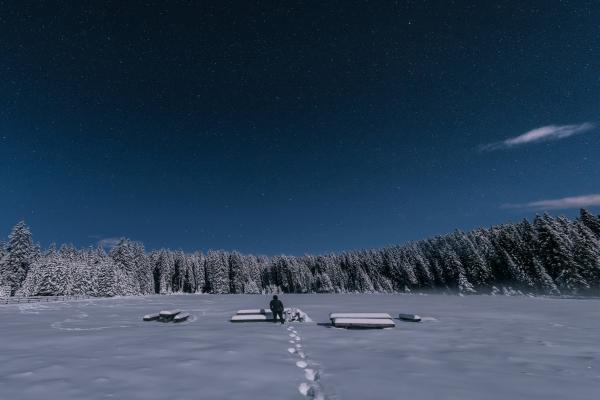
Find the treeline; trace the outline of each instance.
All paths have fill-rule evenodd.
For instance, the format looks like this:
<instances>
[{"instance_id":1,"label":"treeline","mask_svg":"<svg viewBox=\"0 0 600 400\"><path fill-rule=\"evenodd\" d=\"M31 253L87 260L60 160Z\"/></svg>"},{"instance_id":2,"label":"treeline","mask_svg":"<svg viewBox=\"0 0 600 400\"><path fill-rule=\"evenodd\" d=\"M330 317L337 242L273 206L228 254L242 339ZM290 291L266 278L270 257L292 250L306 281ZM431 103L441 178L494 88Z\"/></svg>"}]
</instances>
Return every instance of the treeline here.
<instances>
[{"instance_id":1,"label":"treeline","mask_svg":"<svg viewBox=\"0 0 600 400\"><path fill-rule=\"evenodd\" d=\"M6 295L77 295L106 296L160 293L309 293L381 292L386 293L434 289L462 293L487 293L503 287L521 293L562 294L598 294L600 287L600 217L583 209L576 220L539 214L532 222L527 220L468 232L456 231L447 235L376 250L352 251L339 254L294 256L264 256L244 255L237 252L215 251L189 253L168 250L146 251L141 243L122 238L108 253L102 248L77 249L68 245L43 251L33 243L30 231L23 221L17 224L10 234L8 242L0 245L0 286Z\"/></svg>"}]
</instances>

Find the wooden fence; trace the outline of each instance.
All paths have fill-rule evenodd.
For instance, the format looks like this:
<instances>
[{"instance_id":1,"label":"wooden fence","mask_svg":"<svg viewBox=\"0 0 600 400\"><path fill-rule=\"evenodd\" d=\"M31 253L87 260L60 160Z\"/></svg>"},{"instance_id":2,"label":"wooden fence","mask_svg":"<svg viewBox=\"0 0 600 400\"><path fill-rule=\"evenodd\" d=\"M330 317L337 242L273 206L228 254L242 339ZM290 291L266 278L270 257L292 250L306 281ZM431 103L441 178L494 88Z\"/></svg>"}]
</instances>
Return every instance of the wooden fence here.
<instances>
[{"instance_id":1,"label":"wooden fence","mask_svg":"<svg viewBox=\"0 0 600 400\"><path fill-rule=\"evenodd\" d=\"M19 304L24 303L47 302L65 301L72 300L80 300L90 298L90 296L80 295L69 295L67 296L35 296L21 297L17 296L11 297L0 297L0 305L5 304Z\"/></svg>"}]
</instances>

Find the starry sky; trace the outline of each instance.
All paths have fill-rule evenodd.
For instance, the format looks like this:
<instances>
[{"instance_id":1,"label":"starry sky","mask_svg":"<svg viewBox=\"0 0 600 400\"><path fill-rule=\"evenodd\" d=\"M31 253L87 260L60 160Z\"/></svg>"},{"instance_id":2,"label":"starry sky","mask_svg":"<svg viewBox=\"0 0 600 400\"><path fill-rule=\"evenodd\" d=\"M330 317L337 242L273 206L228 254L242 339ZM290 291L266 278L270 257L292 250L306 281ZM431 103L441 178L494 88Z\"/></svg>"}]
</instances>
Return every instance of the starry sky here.
<instances>
[{"instance_id":1,"label":"starry sky","mask_svg":"<svg viewBox=\"0 0 600 400\"><path fill-rule=\"evenodd\" d=\"M583 206L600 213L600 3L594 1L224 1L81 1L74 2L0 1L0 232L4 238L16 222L24 218L42 247L54 242L85 246L110 243L123 236L144 242L148 249L167 247L186 250L231 249L260 254L304 254L386 246L435 235L517 220L544 211L572 216Z\"/></svg>"}]
</instances>

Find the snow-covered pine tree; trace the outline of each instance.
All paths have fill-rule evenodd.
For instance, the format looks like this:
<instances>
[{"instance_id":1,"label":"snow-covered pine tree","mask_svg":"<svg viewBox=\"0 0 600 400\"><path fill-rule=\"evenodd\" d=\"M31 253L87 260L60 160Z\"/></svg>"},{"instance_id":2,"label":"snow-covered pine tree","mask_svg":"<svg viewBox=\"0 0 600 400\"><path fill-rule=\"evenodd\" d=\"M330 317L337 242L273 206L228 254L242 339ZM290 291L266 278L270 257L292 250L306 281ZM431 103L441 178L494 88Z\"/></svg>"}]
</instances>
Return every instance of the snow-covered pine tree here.
<instances>
[{"instance_id":1,"label":"snow-covered pine tree","mask_svg":"<svg viewBox=\"0 0 600 400\"><path fill-rule=\"evenodd\" d=\"M6 253L1 261L0 270L0 274L5 282L11 287L11 296L18 290L25 279L29 269L36 257L36 247L33 245L31 232L25 222L21 221L14 226L9 236L9 240L5 252Z\"/></svg>"},{"instance_id":2,"label":"snow-covered pine tree","mask_svg":"<svg viewBox=\"0 0 600 400\"><path fill-rule=\"evenodd\" d=\"M452 282L454 286L458 288L459 292L465 294L469 294L476 293L476 290L470 282L466 272L458 256L452 247L444 240L444 246L441 252L443 258L442 265L446 282Z\"/></svg>"},{"instance_id":3,"label":"snow-covered pine tree","mask_svg":"<svg viewBox=\"0 0 600 400\"><path fill-rule=\"evenodd\" d=\"M309 269L305 264L301 263L299 259L295 257L283 256L279 256L274 258L273 271L274 283L285 293L300 293L309 291L312 286L312 275Z\"/></svg>"},{"instance_id":4,"label":"snow-covered pine tree","mask_svg":"<svg viewBox=\"0 0 600 400\"><path fill-rule=\"evenodd\" d=\"M574 256L580 268L581 274L594 292L600 291L600 237L595 236L589 226L580 219L573 222L577 233L574 239Z\"/></svg>"},{"instance_id":5,"label":"snow-covered pine tree","mask_svg":"<svg viewBox=\"0 0 600 400\"><path fill-rule=\"evenodd\" d=\"M96 265L97 281L97 289L96 296L103 297L111 297L123 294L117 280L117 270L118 268L110 257L106 256L104 257L98 258Z\"/></svg>"},{"instance_id":6,"label":"snow-covered pine tree","mask_svg":"<svg viewBox=\"0 0 600 400\"><path fill-rule=\"evenodd\" d=\"M144 248L142 244L123 238L111 250L109 255L123 274L116 274L120 277L118 283L125 294L130 295L153 293L153 283L152 270L146 257Z\"/></svg>"},{"instance_id":7,"label":"snow-covered pine tree","mask_svg":"<svg viewBox=\"0 0 600 400\"><path fill-rule=\"evenodd\" d=\"M578 220L595 234L600 239L600 216L595 216L585 209L580 209L580 215Z\"/></svg>"},{"instance_id":8,"label":"snow-covered pine tree","mask_svg":"<svg viewBox=\"0 0 600 400\"><path fill-rule=\"evenodd\" d=\"M416 244L427 263L430 267L430 271L432 275L435 287L446 287L446 282L444 277L443 270L440 264L441 255L439 253L439 245L438 247L436 239L427 239L417 242Z\"/></svg>"},{"instance_id":9,"label":"snow-covered pine tree","mask_svg":"<svg viewBox=\"0 0 600 400\"><path fill-rule=\"evenodd\" d=\"M500 249L500 258L510 277L509 282L512 282L512 285L518 287L525 287L531 289L535 287L534 283L523 269L519 266L517 264L511 255L504 249Z\"/></svg>"},{"instance_id":10,"label":"snow-covered pine tree","mask_svg":"<svg viewBox=\"0 0 600 400\"><path fill-rule=\"evenodd\" d=\"M295 287L294 291L297 293L305 293L310 292L313 285L313 280L314 278L309 269L307 265L303 262L304 258L294 257L294 266L293 270L294 275Z\"/></svg>"},{"instance_id":11,"label":"snow-covered pine tree","mask_svg":"<svg viewBox=\"0 0 600 400\"><path fill-rule=\"evenodd\" d=\"M230 293L229 270L228 255L222 251L208 251L205 261L205 266L207 273L207 285L210 293L217 294L226 294Z\"/></svg>"},{"instance_id":12,"label":"snow-covered pine tree","mask_svg":"<svg viewBox=\"0 0 600 400\"><path fill-rule=\"evenodd\" d=\"M371 293L375 291L373 284L368 275L363 269L359 254L355 252L349 252L341 256L342 268L348 273L349 281L348 291L366 293Z\"/></svg>"},{"instance_id":13,"label":"snow-covered pine tree","mask_svg":"<svg viewBox=\"0 0 600 400\"><path fill-rule=\"evenodd\" d=\"M259 294L261 291L261 274L259 262L259 258L250 254L249 256L242 256L243 260L244 269L245 275L245 280L243 284L243 292L250 294Z\"/></svg>"},{"instance_id":14,"label":"snow-covered pine tree","mask_svg":"<svg viewBox=\"0 0 600 400\"><path fill-rule=\"evenodd\" d=\"M107 255L102 248L100 253L98 248L91 248L78 252L78 259L83 265L83 269L81 272L81 279L85 282L81 284L74 282L74 287L79 285L79 289L82 290L83 294L90 296L98 296L99 288L98 275L99 277L98 268L99 258L102 253L105 257Z\"/></svg>"},{"instance_id":15,"label":"snow-covered pine tree","mask_svg":"<svg viewBox=\"0 0 600 400\"><path fill-rule=\"evenodd\" d=\"M90 264L84 259L80 258L70 262L68 266L69 268L68 273L70 276L70 285L67 294L72 295L93 295L98 292L97 285L97 274L95 265Z\"/></svg>"},{"instance_id":16,"label":"snow-covered pine tree","mask_svg":"<svg viewBox=\"0 0 600 400\"><path fill-rule=\"evenodd\" d=\"M244 285L244 293L249 294L259 294L261 293L261 289L260 289L255 281L251 280Z\"/></svg>"},{"instance_id":17,"label":"snow-covered pine tree","mask_svg":"<svg viewBox=\"0 0 600 400\"><path fill-rule=\"evenodd\" d=\"M341 266L340 257L330 254L329 255L319 256L315 257L315 265L316 271L322 275L327 275L331 283L334 292L342 293L347 291L347 274L343 270Z\"/></svg>"},{"instance_id":18,"label":"snow-covered pine tree","mask_svg":"<svg viewBox=\"0 0 600 400\"><path fill-rule=\"evenodd\" d=\"M315 291L319 293L333 293L335 289L334 288L330 278L329 277L327 273L321 273L317 275Z\"/></svg>"},{"instance_id":19,"label":"snow-covered pine tree","mask_svg":"<svg viewBox=\"0 0 600 400\"><path fill-rule=\"evenodd\" d=\"M271 262L269 264L268 284L276 288L277 292L289 292L288 281L288 273L287 269L288 267L288 263L285 256L276 256L271 258Z\"/></svg>"},{"instance_id":20,"label":"snow-covered pine tree","mask_svg":"<svg viewBox=\"0 0 600 400\"><path fill-rule=\"evenodd\" d=\"M408 256L405 248L400 246L394 246L382 249L382 257L381 261L384 265L383 270L386 275L390 277L392 287L394 291L402 291L407 287L411 288L417 286L418 282L414 267L414 266Z\"/></svg>"},{"instance_id":21,"label":"snow-covered pine tree","mask_svg":"<svg viewBox=\"0 0 600 400\"><path fill-rule=\"evenodd\" d=\"M529 263L528 255L523 243L521 233L516 225L506 224L508 225L502 225L491 230L491 240L495 248L496 258L492 264L495 274L497 283L501 283L521 288L527 288L529 291L537 289L534 281L529 274L528 261Z\"/></svg>"},{"instance_id":22,"label":"snow-covered pine tree","mask_svg":"<svg viewBox=\"0 0 600 400\"><path fill-rule=\"evenodd\" d=\"M7 252L6 247L6 243L0 240L0 297L9 297L11 293L11 289L10 285L6 282L5 278L5 273L4 269L6 253Z\"/></svg>"},{"instance_id":23,"label":"snow-covered pine tree","mask_svg":"<svg viewBox=\"0 0 600 400\"><path fill-rule=\"evenodd\" d=\"M458 281L457 285L458 287L459 293L464 294L473 294L477 293L473 286L469 281L463 271L459 271L458 276Z\"/></svg>"},{"instance_id":24,"label":"snow-covered pine tree","mask_svg":"<svg viewBox=\"0 0 600 400\"><path fill-rule=\"evenodd\" d=\"M153 269L145 250L144 245L140 242L133 242L133 253L135 261L135 278L139 287L140 294L150 294L154 293Z\"/></svg>"},{"instance_id":25,"label":"snow-covered pine tree","mask_svg":"<svg viewBox=\"0 0 600 400\"><path fill-rule=\"evenodd\" d=\"M450 245L454 248L456 253L459 257L461 263L465 270L465 272L471 282L477 287L486 286L490 280L490 269L483 258L479 253L474 245L469 238L464 232L457 230L449 237Z\"/></svg>"},{"instance_id":26,"label":"snow-covered pine tree","mask_svg":"<svg viewBox=\"0 0 600 400\"><path fill-rule=\"evenodd\" d=\"M58 253L60 257L64 262L68 262L73 261L77 259L77 250L73 244L64 244L60 246Z\"/></svg>"},{"instance_id":27,"label":"snow-covered pine tree","mask_svg":"<svg viewBox=\"0 0 600 400\"><path fill-rule=\"evenodd\" d=\"M163 249L153 253L152 257L153 263L153 275L155 282L155 292L157 288L159 293L163 294L172 293L172 277L174 273L175 266L174 257L171 251Z\"/></svg>"},{"instance_id":28,"label":"snow-covered pine tree","mask_svg":"<svg viewBox=\"0 0 600 400\"><path fill-rule=\"evenodd\" d=\"M237 251L233 251L229 256L229 271L230 293L244 293L244 285L247 280L247 275L241 254Z\"/></svg>"},{"instance_id":29,"label":"snow-covered pine tree","mask_svg":"<svg viewBox=\"0 0 600 400\"><path fill-rule=\"evenodd\" d=\"M476 229L468 233L469 240L472 242L476 249L483 259L486 265L487 269L486 274L493 280L493 272L491 266L497 256L496 251L492 242L492 235L490 231L491 230L479 228L481 229Z\"/></svg>"},{"instance_id":30,"label":"snow-covered pine tree","mask_svg":"<svg viewBox=\"0 0 600 400\"><path fill-rule=\"evenodd\" d=\"M68 294L71 286L71 277L69 274L69 262L62 257L59 253L50 253L43 258L43 264L39 265L40 278L36 281L37 285L34 295L47 296L56 296Z\"/></svg>"},{"instance_id":31,"label":"snow-covered pine tree","mask_svg":"<svg viewBox=\"0 0 600 400\"><path fill-rule=\"evenodd\" d=\"M188 274L188 269L187 258L183 251L179 250L173 254L174 264L173 273L171 277L171 284L174 292L185 292L185 281L187 276L188 282L189 283L190 276Z\"/></svg>"},{"instance_id":32,"label":"snow-covered pine tree","mask_svg":"<svg viewBox=\"0 0 600 400\"><path fill-rule=\"evenodd\" d=\"M534 225L538 234L540 245L540 256L544 266L548 270L561 291L565 291L576 292L582 289L588 289L589 285L580 273L580 268L574 257L573 250L573 242L569 236L573 236L574 231L567 220L563 218L555 219L546 214L542 217L537 216L534 221Z\"/></svg>"},{"instance_id":33,"label":"snow-covered pine tree","mask_svg":"<svg viewBox=\"0 0 600 400\"><path fill-rule=\"evenodd\" d=\"M393 292L394 290L391 282L386 275L387 270L384 263L384 257L382 252L378 250L359 251L359 257L361 260L361 266L371 281L376 292L385 293ZM410 262L410 271L409 273L412 278L413 285L416 286L419 284L415 271L415 263ZM408 253L408 249L405 248L405 252Z\"/></svg>"},{"instance_id":34,"label":"snow-covered pine tree","mask_svg":"<svg viewBox=\"0 0 600 400\"><path fill-rule=\"evenodd\" d=\"M193 279L193 293L201 293L204 291L205 283L204 255L200 252L196 252L189 256L189 263L191 267Z\"/></svg>"},{"instance_id":35,"label":"snow-covered pine tree","mask_svg":"<svg viewBox=\"0 0 600 400\"><path fill-rule=\"evenodd\" d=\"M533 224L538 238L539 246L538 250L540 259L544 267L554 280L564 268L573 262L569 250L568 242L557 229L553 219L549 215L545 214L542 216L536 215Z\"/></svg>"},{"instance_id":36,"label":"snow-covered pine tree","mask_svg":"<svg viewBox=\"0 0 600 400\"><path fill-rule=\"evenodd\" d=\"M408 252L410 261L415 267L414 269L416 276L421 288L433 288L435 285L435 278L432 272L428 261L421 249L417 244L413 242L408 245Z\"/></svg>"},{"instance_id":37,"label":"snow-covered pine tree","mask_svg":"<svg viewBox=\"0 0 600 400\"><path fill-rule=\"evenodd\" d=\"M560 291L556 284L547 272L543 266L542 263L537 256L533 256L531 263L531 268L534 272L535 279L538 287L544 294L553 295L560 295Z\"/></svg>"}]
</instances>

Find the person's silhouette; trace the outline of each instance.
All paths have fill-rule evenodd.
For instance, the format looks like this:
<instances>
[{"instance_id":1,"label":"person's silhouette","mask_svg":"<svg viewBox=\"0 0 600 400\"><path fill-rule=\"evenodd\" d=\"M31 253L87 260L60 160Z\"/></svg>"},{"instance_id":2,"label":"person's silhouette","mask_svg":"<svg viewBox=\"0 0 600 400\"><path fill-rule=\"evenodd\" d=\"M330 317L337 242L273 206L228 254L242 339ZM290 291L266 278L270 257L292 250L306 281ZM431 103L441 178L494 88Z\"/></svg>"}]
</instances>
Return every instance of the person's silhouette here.
<instances>
[{"instance_id":1,"label":"person's silhouette","mask_svg":"<svg viewBox=\"0 0 600 400\"><path fill-rule=\"evenodd\" d=\"M279 316L282 325L283 323L284 325L284 316L283 318L284 307L283 303L279 300L277 295L274 295L273 298L270 303L270 308L272 312L273 316L273 322L277 322L277 317Z\"/></svg>"}]
</instances>

